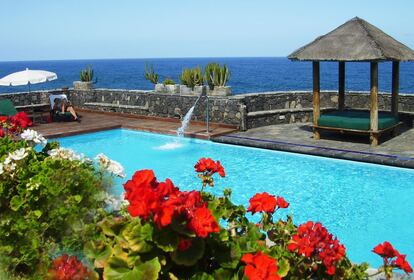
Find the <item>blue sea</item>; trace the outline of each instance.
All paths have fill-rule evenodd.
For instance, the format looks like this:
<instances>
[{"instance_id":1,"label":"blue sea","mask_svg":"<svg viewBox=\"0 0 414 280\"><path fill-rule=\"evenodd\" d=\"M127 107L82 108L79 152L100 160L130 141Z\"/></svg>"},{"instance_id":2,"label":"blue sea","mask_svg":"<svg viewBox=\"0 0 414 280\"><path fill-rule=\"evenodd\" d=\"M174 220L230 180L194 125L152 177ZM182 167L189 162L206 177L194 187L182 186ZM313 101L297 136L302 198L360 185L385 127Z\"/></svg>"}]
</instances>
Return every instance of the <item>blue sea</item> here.
<instances>
[{"instance_id":1,"label":"blue sea","mask_svg":"<svg viewBox=\"0 0 414 280\"><path fill-rule=\"evenodd\" d=\"M144 79L144 68L146 63L152 64L155 70L160 76L161 81L168 77L173 79L177 82L182 69L188 67L203 66L210 62L216 62L227 65L231 72L230 84L235 94L258 92L292 90L310 90L312 86L312 67L311 62L293 62L283 57L265 57L261 58L207 58L129 59L76 60L38 61L0 62L0 78L14 72L24 70L25 68L47 70L57 73L59 79L48 83L32 85L31 90L50 89L65 87L72 87L72 82L79 79L79 71L89 65L92 66L98 79L95 87L100 88L144 89L146 90L153 89L153 85ZM369 63L348 63L346 70L346 90L368 91L370 86L369 75ZM338 63L330 62L321 63L321 88L326 90L337 89L338 71ZM414 63L401 63L400 82L400 93L414 93ZM391 62L387 62L379 64L379 85L380 91L390 91L391 83ZM0 87L0 93L26 91L28 86L19 87Z\"/></svg>"}]
</instances>

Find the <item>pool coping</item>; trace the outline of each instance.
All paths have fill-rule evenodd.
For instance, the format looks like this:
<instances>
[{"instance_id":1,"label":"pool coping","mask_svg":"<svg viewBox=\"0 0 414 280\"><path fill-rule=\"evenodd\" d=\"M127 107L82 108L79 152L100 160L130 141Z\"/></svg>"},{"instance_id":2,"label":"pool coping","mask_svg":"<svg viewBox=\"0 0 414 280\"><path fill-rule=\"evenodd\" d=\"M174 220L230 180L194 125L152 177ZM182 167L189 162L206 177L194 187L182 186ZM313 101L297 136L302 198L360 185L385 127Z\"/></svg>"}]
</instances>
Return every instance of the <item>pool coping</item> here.
<instances>
[{"instance_id":1,"label":"pool coping","mask_svg":"<svg viewBox=\"0 0 414 280\"><path fill-rule=\"evenodd\" d=\"M276 140L254 138L250 137L244 137L230 134L211 138L213 142L253 147L274 150L298 153L331 158L335 158L377 164L414 169L414 158L395 155L382 154L376 153L342 149L317 146L318 145L292 143L292 142Z\"/></svg>"}]
</instances>

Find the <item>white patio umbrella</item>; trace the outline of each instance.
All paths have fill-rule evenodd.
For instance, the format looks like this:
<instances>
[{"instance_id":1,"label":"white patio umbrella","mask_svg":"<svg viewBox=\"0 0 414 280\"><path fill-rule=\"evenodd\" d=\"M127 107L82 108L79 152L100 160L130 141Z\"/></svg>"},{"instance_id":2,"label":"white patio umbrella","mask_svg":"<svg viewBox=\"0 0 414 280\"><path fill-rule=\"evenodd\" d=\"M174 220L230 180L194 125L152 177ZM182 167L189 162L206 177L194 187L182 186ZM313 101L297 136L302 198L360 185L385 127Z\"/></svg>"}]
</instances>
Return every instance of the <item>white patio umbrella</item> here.
<instances>
[{"instance_id":1,"label":"white patio umbrella","mask_svg":"<svg viewBox=\"0 0 414 280\"><path fill-rule=\"evenodd\" d=\"M26 70L13 73L6 76L0 79L0 86L14 86L29 85L29 92L30 90L30 84L36 84L54 80L58 79L57 78L57 74L52 72L40 70L29 70L27 67Z\"/></svg>"}]
</instances>

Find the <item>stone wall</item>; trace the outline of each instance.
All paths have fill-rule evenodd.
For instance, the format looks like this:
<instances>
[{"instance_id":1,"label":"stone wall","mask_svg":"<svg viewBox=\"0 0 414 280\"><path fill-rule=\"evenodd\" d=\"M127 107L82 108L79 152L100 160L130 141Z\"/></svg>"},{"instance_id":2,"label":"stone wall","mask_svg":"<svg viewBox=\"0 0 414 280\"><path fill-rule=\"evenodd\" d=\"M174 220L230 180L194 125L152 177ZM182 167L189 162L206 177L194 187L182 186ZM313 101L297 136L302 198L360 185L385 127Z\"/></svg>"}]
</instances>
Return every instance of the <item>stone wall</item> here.
<instances>
[{"instance_id":1,"label":"stone wall","mask_svg":"<svg viewBox=\"0 0 414 280\"><path fill-rule=\"evenodd\" d=\"M17 106L22 106L34 104L38 104L49 103L49 94L52 92L61 92L57 90L58 91L42 91L28 92L14 93L0 94L0 99L10 99L16 107Z\"/></svg>"},{"instance_id":2,"label":"stone wall","mask_svg":"<svg viewBox=\"0 0 414 280\"><path fill-rule=\"evenodd\" d=\"M307 122L312 120L312 93L304 91L292 91L288 92L276 92L254 93L222 97L209 97L209 120L213 122L227 124L236 126L243 130L267 125L300 122ZM194 104L198 97L193 95L183 95L156 93L152 91L104 89L95 89L91 91L76 91L72 89L66 92L73 103L78 107L96 110L117 112L147 116L181 119ZM44 103L49 103L49 93L62 93L61 89L51 91L41 91L26 93L0 94L0 99L7 98L11 99L16 106ZM345 105L350 108L369 109L369 92L348 92L345 97ZM400 94L399 103L399 110L406 113L400 116L406 118L414 115L414 94ZM321 105L322 109L337 108L338 100L337 92L331 91L321 92ZM206 97L202 97L195 108L192 120L205 121L207 112L207 102ZM391 96L387 93L380 93L378 99L380 110L390 110L391 102Z\"/></svg>"},{"instance_id":3,"label":"stone wall","mask_svg":"<svg viewBox=\"0 0 414 280\"><path fill-rule=\"evenodd\" d=\"M193 95L178 95L158 93L151 91L129 90L96 89L91 91L71 91L70 96L71 101L78 107L104 111L120 112L148 116L172 118L182 118L190 109L194 104L198 97ZM214 122L238 126L240 126L242 116L240 98L234 97L208 97L209 115L209 121ZM207 97L202 97L198 102L197 106L195 107L192 120L201 121L205 121L207 112Z\"/></svg>"},{"instance_id":4,"label":"stone wall","mask_svg":"<svg viewBox=\"0 0 414 280\"><path fill-rule=\"evenodd\" d=\"M245 121L246 125L245 129L274 124L281 124L312 121L312 93L304 91L291 91L289 92L281 92L253 93L244 95L243 101L247 109L247 116ZM347 92L345 95L345 106L349 108L370 110L370 96L369 92ZM399 99L399 110L404 113L400 117L408 123L411 123L412 115L414 115L414 94L400 94ZM338 96L337 92L331 91L321 91L321 111L338 108ZM391 107L391 95L388 93L380 93L378 97L378 102L379 110L389 111Z\"/></svg>"}]
</instances>

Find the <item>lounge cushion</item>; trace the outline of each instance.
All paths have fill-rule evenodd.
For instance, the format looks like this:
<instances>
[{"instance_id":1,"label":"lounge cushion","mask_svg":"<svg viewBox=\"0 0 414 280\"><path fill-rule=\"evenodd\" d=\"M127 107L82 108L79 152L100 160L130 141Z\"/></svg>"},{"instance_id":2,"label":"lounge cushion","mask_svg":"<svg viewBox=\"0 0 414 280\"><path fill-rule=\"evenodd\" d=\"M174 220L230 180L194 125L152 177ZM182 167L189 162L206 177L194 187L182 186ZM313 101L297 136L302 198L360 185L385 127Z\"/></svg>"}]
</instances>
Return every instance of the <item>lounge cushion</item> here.
<instances>
[{"instance_id":1,"label":"lounge cushion","mask_svg":"<svg viewBox=\"0 0 414 280\"><path fill-rule=\"evenodd\" d=\"M318 126L339 128L359 130L370 130L370 112L362 111L333 111L321 115L318 121ZM378 115L378 129L380 130L385 129L394 125L398 123L399 119L389 113L380 112Z\"/></svg>"},{"instance_id":2,"label":"lounge cushion","mask_svg":"<svg viewBox=\"0 0 414 280\"><path fill-rule=\"evenodd\" d=\"M17 114L17 111L12 102L10 99L1 99L0 102L0 115L7 116L13 116Z\"/></svg>"}]
</instances>

